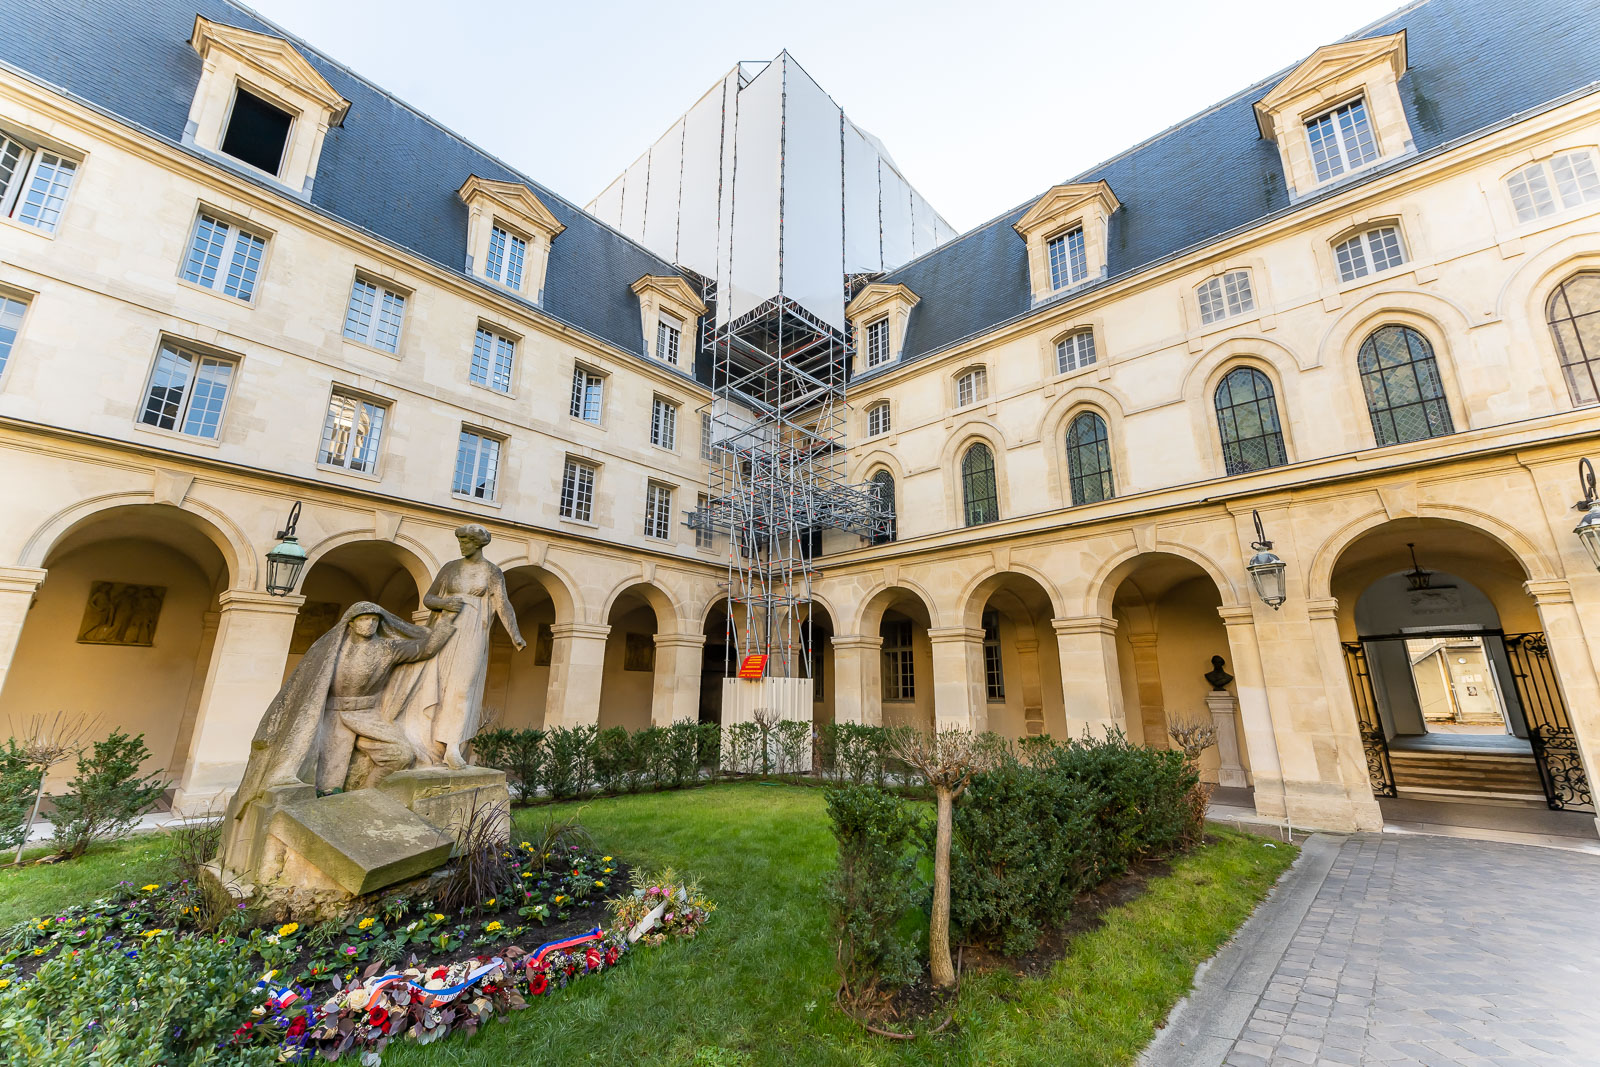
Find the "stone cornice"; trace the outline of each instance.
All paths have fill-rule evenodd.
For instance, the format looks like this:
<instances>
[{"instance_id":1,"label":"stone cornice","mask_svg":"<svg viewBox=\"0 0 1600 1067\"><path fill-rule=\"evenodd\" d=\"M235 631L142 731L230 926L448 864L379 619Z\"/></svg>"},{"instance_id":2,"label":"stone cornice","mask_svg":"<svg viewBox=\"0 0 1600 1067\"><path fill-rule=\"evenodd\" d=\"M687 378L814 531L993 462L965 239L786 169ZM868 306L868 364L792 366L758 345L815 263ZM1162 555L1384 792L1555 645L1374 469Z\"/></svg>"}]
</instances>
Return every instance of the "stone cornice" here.
<instances>
[{"instance_id":1,"label":"stone cornice","mask_svg":"<svg viewBox=\"0 0 1600 1067\"><path fill-rule=\"evenodd\" d=\"M853 321L896 307L903 307L908 311L917 305L921 298L903 284L871 283L863 288L849 303L845 310L846 318Z\"/></svg>"},{"instance_id":2,"label":"stone cornice","mask_svg":"<svg viewBox=\"0 0 1600 1067\"><path fill-rule=\"evenodd\" d=\"M674 275L644 275L630 286L631 291L642 300L647 292L656 294L659 300L671 309L679 309L686 319L702 316L708 311L704 302L684 278Z\"/></svg>"},{"instance_id":3,"label":"stone cornice","mask_svg":"<svg viewBox=\"0 0 1600 1067\"><path fill-rule=\"evenodd\" d=\"M512 221L551 240L566 229L525 184L484 179L474 174L469 177L457 192L458 197L471 208L481 204L499 209L499 213L510 217Z\"/></svg>"},{"instance_id":4,"label":"stone cornice","mask_svg":"<svg viewBox=\"0 0 1600 1067\"><path fill-rule=\"evenodd\" d=\"M1096 182L1063 184L1053 187L1040 197L1013 227L1018 234L1026 239L1040 230L1051 228L1075 214L1092 213L1107 218L1121 206L1106 180Z\"/></svg>"},{"instance_id":5,"label":"stone cornice","mask_svg":"<svg viewBox=\"0 0 1600 1067\"><path fill-rule=\"evenodd\" d=\"M281 80L328 108L330 125L341 125L350 105L293 46L281 38L215 22L197 15L189 43L204 60L213 49L225 51L247 67L273 80Z\"/></svg>"}]
</instances>

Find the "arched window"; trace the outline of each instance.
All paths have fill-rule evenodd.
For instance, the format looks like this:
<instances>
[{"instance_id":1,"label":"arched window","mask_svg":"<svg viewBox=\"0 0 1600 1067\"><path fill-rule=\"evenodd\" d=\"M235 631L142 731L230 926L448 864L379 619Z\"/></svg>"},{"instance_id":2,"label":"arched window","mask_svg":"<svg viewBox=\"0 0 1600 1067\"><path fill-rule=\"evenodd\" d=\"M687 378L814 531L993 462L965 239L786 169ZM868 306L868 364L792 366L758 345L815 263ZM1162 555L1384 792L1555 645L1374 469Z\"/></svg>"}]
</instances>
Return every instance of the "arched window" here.
<instances>
[{"instance_id":1,"label":"arched window","mask_svg":"<svg viewBox=\"0 0 1600 1067\"><path fill-rule=\"evenodd\" d=\"M1379 328L1368 337L1359 350L1358 367L1375 438L1379 446L1422 440L1454 432L1444 394L1437 364L1431 345L1419 332L1408 327L1390 324Z\"/></svg>"},{"instance_id":2,"label":"arched window","mask_svg":"<svg viewBox=\"0 0 1600 1067\"><path fill-rule=\"evenodd\" d=\"M985 399L988 395L986 367L978 366L967 370L958 377L956 383L956 404L960 408Z\"/></svg>"},{"instance_id":3,"label":"arched window","mask_svg":"<svg viewBox=\"0 0 1600 1067\"><path fill-rule=\"evenodd\" d=\"M961 473L965 526L973 526L992 522L998 520L997 486L993 454L986 444L976 443L967 450L962 460Z\"/></svg>"},{"instance_id":4,"label":"arched window","mask_svg":"<svg viewBox=\"0 0 1600 1067\"><path fill-rule=\"evenodd\" d=\"M871 540L871 544L881 544L891 542L896 539L897 518L896 513L895 482L891 472L885 469L874 474L870 480L888 517L888 523L885 531L874 536Z\"/></svg>"},{"instance_id":5,"label":"arched window","mask_svg":"<svg viewBox=\"0 0 1600 1067\"><path fill-rule=\"evenodd\" d=\"M1093 329L1083 329L1070 334L1060 340L1056 346L1057 374L1063 374L1089 366L1096 362L1096 349Z\"/></svg>"},{"instance_id":6,"label":"arched window","mask_svg":"<svg viewBox=\"0 0 1600 1067\"><path fill-rule=\"evenodd\" d=\"M1265 469L1287 463L1287 458L1271 381L1260 371L1250 367L1237 367L1228 373L1217 386L1215 403L1226 471L1230 475Z\"/></svg>"},{"instance_id":7,"label":"arched window","mask_svg":"<svg viewBox=\"0 0 1600 1067\"><path fill-rule=\"evenodd\" d=\"M868 408L867 413L867 437L874 437L889 432L891 428L890 406L888 401L882 401Z\"/></svg>"},{"instance_id":8,"label":"arched window","mask_svg":"<svg viewBox=\"0 0 1600 1067\"><path fill-rule=\"evenodd\" d=\"M1600 272L1586 271L1572 276L1559 285L1548 302L1547 317L1574 406L1600 402L1600 328Z\"/></svg>"},{"instance_id":9,"label":"arched window","mask_svg":"<svg viewBox=\"0 0 1600 1067\"><path fill-rule=\"evenodd\" d=\"M1209 324L1242 314L1254 309L1253 294L1249 270L1236 270L1207 280L1196 288L1202 323Z\"/></svg>"},{"instance_id":10,"label":"arched window","mask_svg":"<svg viewBox=\"0 0 1600 1067\"><path fill-rule=\"evenodd\" d=\"M1105 421L1097 413L1085 411L1071 420L1066 435L1066 443L1071 504L1078 505L1106 500L1114 496L1109 441Z\"/></svg>"}]
</instances>

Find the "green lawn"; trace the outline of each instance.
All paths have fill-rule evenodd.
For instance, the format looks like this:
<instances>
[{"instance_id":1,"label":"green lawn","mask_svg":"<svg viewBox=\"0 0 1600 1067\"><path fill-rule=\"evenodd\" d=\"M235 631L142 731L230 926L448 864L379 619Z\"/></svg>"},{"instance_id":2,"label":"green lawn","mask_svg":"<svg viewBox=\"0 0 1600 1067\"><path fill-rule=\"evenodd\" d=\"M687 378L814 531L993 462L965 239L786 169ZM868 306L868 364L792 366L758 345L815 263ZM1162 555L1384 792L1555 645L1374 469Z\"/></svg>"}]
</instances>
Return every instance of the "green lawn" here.
<instances>
[{"instance_id":1,"label":"green lawn","mask_svg":"<svg viewBox=\"0 0 1600 1067\"><path fill-rule=\"evenodd\" d=\"M951 1034L898 1043L868 1036L833 1008L835 978L819 889L835 860L820 789L744 783L521 810L516 823L524 827L555 814L578 813L601 847L635 864L672 866L698 879L719 908L698 940L640 951L614 972L576 985L467 1039L453 1038L427 1049L399 1042L384 1052L385 1065L500 1065L508 1062L738 1065L1017 1064L1108 1064L1129 1062L1150 1038L1155 1024L1188 989L1195 966L1217 950L1294 857L1293 848L1219 829L1218 842L1181 859L1136 902L1108 913L1103 927L1077 938L1070 954L1043 979L1021 979L1005 974L967 975ZM121 878L157 877L163 862L158 843L141 839L91 854L74 865L0 874L0 922L34 915L69 897L83 899Z\"/></svg>"}]
</instances>

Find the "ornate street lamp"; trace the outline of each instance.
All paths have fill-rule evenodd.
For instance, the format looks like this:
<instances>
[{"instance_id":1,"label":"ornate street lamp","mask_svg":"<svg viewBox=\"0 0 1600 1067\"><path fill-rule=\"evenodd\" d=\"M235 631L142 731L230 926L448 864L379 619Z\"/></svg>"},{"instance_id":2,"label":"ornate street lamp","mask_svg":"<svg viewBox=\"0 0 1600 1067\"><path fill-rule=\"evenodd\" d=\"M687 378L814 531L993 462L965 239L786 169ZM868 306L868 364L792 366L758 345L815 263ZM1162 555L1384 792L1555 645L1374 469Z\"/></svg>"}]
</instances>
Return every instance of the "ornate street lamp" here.
<instances>
[{"instance_id":1,"label":"ornate street lamp","mask_svg":"<svg viewBox=\"0 0 1600 1067\"><path fill-rule=\"evenodd\" d=\"M1600 570L1600 496L1597 496L1595 471L1589 459L1585 456L1579 463L1580 490L1583 495L1581 500L1574 505L1574 510L1585 511L1584 515L1573 531L1587 551L1596 567Z\"/></svg>"},{"instance_id":2,"label":"ornate street lamp","mask_svg":"<svg viewBox=\"0 0 1600 1067\"><path fill-rule=\"evenodd\" d=\"M274 596L285 596L292 593L307 559L307 554L294 535L302 505L298 500L290 511L286 528L278 533L279 542L266 554L267 568L267 592Z\"/></svg>"},{"instance_id":3,"label":"ornate street lamp","mask_svg":"<svg viewBox=\"0 0 1600 1067\"><path fill-rule=\"evenodd\" d=\"M1407 546L1410 551L1413 564L1413 570L1405 574L1409 591L1425 591L1430 588L1433 573L1421 567L1416 556L1414 543L1408 543Z\"/></svg>"},{"instance_id":4,"label":"ornate street lamp","mask_svg":"<svg viewBox=\"0 0 1600 1067\"><path fill-rule=\"evenodd\" d=\"M1281 558L1271 551L1273 543L1267 539L1259 512L1252 510L1257 539L1251 546L1255 553L1246 564L1256 591L1261 600L1276 611L1286 601L1286 564Z\"/></svg>"}]
</instances>

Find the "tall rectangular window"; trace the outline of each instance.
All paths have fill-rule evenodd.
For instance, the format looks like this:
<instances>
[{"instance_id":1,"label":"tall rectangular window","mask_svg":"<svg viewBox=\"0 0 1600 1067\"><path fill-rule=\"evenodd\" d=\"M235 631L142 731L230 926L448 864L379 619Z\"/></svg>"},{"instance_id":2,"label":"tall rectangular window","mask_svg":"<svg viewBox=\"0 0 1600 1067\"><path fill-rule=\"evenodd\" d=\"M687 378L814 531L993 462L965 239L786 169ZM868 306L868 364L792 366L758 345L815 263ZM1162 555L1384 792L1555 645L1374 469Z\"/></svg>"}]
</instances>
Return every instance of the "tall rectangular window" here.
<instances>
[{"instance_id":1,"label":"tall rectangular window","mask_svg":"<svg viewBox=\"0 0 1600 1067\"><path fill-rule=\"evenodd\" d=\"M1312 157L1318 180L1325 181L1378 159L1378 151L1371 128L1364 99L1358 98L1307 121L1306 126Z\"/></svg>"},{"instance_id":2,"label":"tall rectangular window","mask_svg":"<svg viewBox=\"0 0 1600 1067\"><path fill-rule=\"evenodd\" d=\"M658 330L656 342L656 351L657 357L668 364L677 365L679 361L683 323L674 317L663 314L658 321Z\"/></svg>"},{"instance_id":3,"label":"tall rectangular window","mask_svg":"<svg viewBox=\"0 0 1600 1067\"><path fill-rule=\"evenodd\" d=\"M319 463L362 473L375 473L386 410L385 406L366 399L335 390L331 396L319 454Z\"/></svg>"},{"instance_id":4,"label":"tall rectangular window","mask_svg":"<svg viewBox=\"0 0 1600 1067\"><path fill-rule=\"evenodd\" d=\"M644 525L644 534L650 537L666 540L671 538L672 491L670 487L653 482L648 484L647 490Z\"/></svg>"},{"instance_id":5,"label":"tall rectangular window","mask_svg":"<svg viewBox=\"0 0 1600 1067\"><path fill-rule=\"evenodd\" d=\"M1087 275L1086 254L1083 229L1079 227L1050 239L1047 244L1052 289L1057 290L1069 287L1086 279Z\"/></svg>"},{"instance_id":6,"label":"tall rectangular window","mask_svg":"<svg viewBox=\"0 0 1600 1067\"><path fill-rule=\"evenodd\" d=\"M20 330L25 310L27 306L25 302L10 297L0 296L0 375L4 372L17 336Z\"/></svg>"},{"instance_id":7,"label":"tall rectangular window","mask_svg":"<svg viewBox=\"0 0 1600 1067\"><path fill-rule=\"evenodd\" d=\"M597 424L601 421L603 394L603 377L578 366L574 372L570 410L571 417Z\"/></svg>"},{"instance_id":8,"label":"tall rectangular window","mask_svg":"<svg viewBox=\"0 0 1600 1067\"><path fill-rule=\"evenodd\" d=\"M515 342L483 326L479 326L476 331L469 376L471 382L505 393L510 392L515 353Z\"/></svg>"},{"instance_id":9,"label":"tall rectangular window","mask_svg":"<svg viewBox=\"0 0 1600 1067\"><path fill-rule=\"evenodd\" d=\"M911 701L915 699L914 658L912 644L912 623L908 620L885 620L880 631L883 639L882 654L882 698L887 701Z\"/></svg>"},{"instance_id":10,"label":"tall rectangular window","mask_svg":"<svg viewBox=\"0 0 1600 1067\"><path fill-rule=\"evenodd\" d=\"M217 435L235 367L234 361L213 356L196 354L167 343L162 345L152 372L139 418L142 424L213 440Z\"/></svg>"},{"instance_id":11,"label":"tall rectangular window","mask_svg":"<svg viewBox=\"0 0 1600 1067\"><path fill-rule=\"evenodd\" d=\"M181 275L187 281L246 302L253 300L267 239L203 212L198 215Z\"/></svg>"},{"instance_id":12,"label":"tall rectangular window","mask_svg":"<svg viewBox=\"0 0 1600 1067\"><path fill-rule=\"evenodd\" d=\"M460 433L452 484L453 493L492 502L496 497L498 472L500 464L502 442L498 439L463 428Z\"/></svg>"},{"instance_id":13,"label":"tall rectangular window","mask_svg":"<svg viewBox=\"0 0 1600 1067\"><path fill-rule=\"evenodd\" d=\"M352 287L344 330L345 337L392 353L396 352L406 306L406 296L377 283L358 276Z\"/></svg>"},{"instance_id":14,"label":"tall rectangular window","mask_svg":"<svg viewBox=\"0 0 1600 1067\"><path fill-rule=\"evenodd\" d=\"M595 467L572 459L567 459L564 469L559 506L560 517L591 523L595 475Z\"/></svg>"},{"instance_id":15,"label":"tall rectangular window","mask_svg":"<svg viewBox=\"0 0 1600 1067\"><path fill-rule=\"evenodd\" d=\"M526 240L496 225L492 230L485 268L485 274L489 279L500 283L510 289L520 291L522 285L526 251Z\"/></svg>"},{"instance_id":16,"label":"tall rectangular window","mask_svg":"<svg viewBox=\"0 0 1600 1067\"><path fill-rule=\"evenodd\" d=\"M868 324L865 328L866 363L868 367L874 367L888 362L890 358L889 331L889 322L887 316Z\"/></svg>"},{"instance_id":17,"label":"tall rectangular window","mask_svg":"<svg viewBox=\"0 0 1600 1067\"><path fill-rule=\"evenodd\" d=\"M49 233L55 232L78 167L78 162L44 149L30 146L4 133L0 133L0 215Z\"/></svg>"},{"instance_id":18,"label":"tall rectangular window","mask_svg":"<svg viewBox=\"0 0 1600 1067\"><path fill-rule=\"evenodd\" d=\"M712 460L714 452L713 446L714 440L712 415L708 412L701 412L700 417L701 436L700 441L700 457L705 460Z\"/></svg>"},{"instance_id":19,"label":"tall rectangular window","mask_svg":"<svg viewBox=\"0 0 1600 1067\"><path fill-rule=\"evenodd\" d=\"M998 626L998 617L996 612L984 612L982 616L983 642L983 652L987 697L989 702L1004 702L1005 696L1001 650Z\"/></svg>"},{"instance_id":20,"label":"tall rectangular window","mask_svg":"<svg viewBox=\"0 0 1600 1067\"><path fill-rule=\"evenodd\" d=\"M695 547L700 548L711 548L714 544L714 534L711 529L696 525L695 532ZM697 498L697 510L703 518L708 514L710 505L710 496L705 493L698 493Z\"/></svg>"},{"instance_id":21,"label":"tall rectangular window","mask_svg":"<svg viewBox=\"0 0 1600 1067\"><path fill-rule=\"evenodd\" d=\"M655 397L652 405L651 444L667 450L676 450L676 424L677 406L662 398Z\"/></svg>"}]
</instances>

